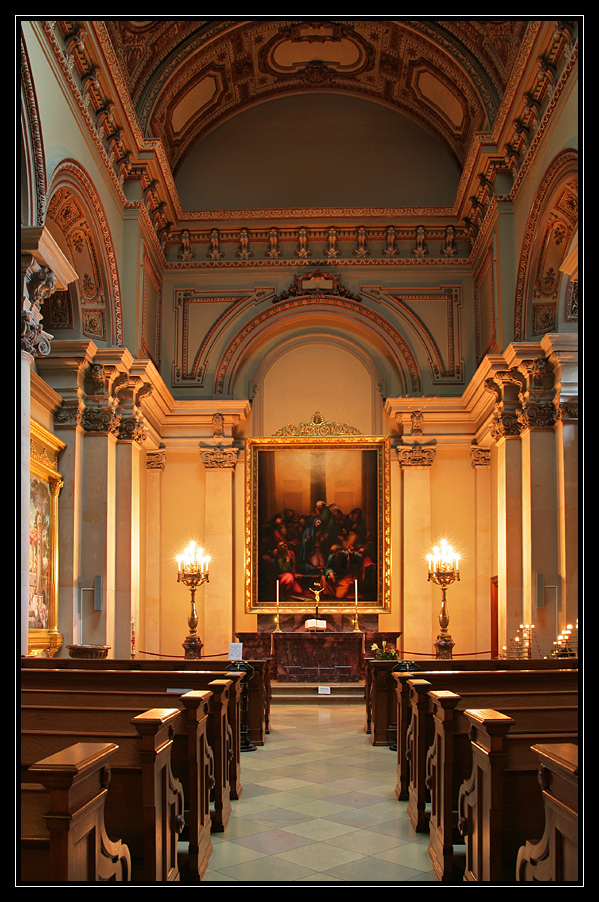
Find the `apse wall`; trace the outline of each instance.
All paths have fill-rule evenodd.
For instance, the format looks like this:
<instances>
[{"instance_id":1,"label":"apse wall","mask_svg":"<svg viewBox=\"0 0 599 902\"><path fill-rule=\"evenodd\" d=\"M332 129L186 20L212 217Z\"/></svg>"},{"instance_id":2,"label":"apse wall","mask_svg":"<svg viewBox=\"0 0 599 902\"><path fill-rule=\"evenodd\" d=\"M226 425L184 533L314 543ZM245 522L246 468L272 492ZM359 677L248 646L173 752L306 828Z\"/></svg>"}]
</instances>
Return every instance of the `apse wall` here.
<instances>
[{"instance_id":1,"label":"apse wall","mask_svg":"<svg viewBox=\"0 0 599 902\"><path fill-rule=\"evenodd\" d=\"M176 184L183 210L195 210L333 207L452 206L460 174L456 163L448 152L424 130L406 117L377 103L321 92L312 96L298 95L268 101L232 118L207 135L189 155L176 175Z\"/></svg>"}]
</instances>

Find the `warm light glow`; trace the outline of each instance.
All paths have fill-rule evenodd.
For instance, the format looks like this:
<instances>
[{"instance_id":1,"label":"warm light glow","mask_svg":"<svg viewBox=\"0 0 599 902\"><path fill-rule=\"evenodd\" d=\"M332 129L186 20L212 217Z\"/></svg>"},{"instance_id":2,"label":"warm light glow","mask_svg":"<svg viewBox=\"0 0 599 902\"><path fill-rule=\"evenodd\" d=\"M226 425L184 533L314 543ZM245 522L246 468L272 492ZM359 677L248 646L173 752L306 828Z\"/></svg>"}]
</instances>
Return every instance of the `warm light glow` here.
<instances>
[{"instance_id":1,"label":"warm light glow","mask_svg":"<svg viewBox=\"0 0 599 902\"><path fill-rule=\"evenodd\" d=\"M434 546L432 554L427 554L428 568L431 573L440 571L447 572L453 571L456 572L459 570L459 564L460 556L456 553L444 538L439 545Z\"/></svg>"},{"instance_id":2,"label":"warm light glow","mask_svg":"<svg viewBox=\"0 0 599 902\"><path fill-rule=\"evenodd\" d=\"M204 551L195 541L191 541L181 554L176 557L178 570L182 574L208 574L210 558Z\"/></svg>"}]
</instances>

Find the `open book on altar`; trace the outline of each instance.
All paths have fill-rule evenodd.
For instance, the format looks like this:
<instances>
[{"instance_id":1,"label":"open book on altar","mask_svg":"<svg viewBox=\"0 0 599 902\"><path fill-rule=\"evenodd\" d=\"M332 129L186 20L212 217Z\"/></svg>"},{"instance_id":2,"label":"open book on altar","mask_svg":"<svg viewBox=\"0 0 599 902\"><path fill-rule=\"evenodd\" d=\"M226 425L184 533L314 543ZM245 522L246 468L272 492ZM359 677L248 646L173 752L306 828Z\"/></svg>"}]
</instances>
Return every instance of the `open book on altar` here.
<instances>
[{"instance_id":1,"label":"open book on altar","mask_svg":"<svg viewBox=\"0 0 599 902\"><path fill-rule=\"evenodd\" d=\"M309 619L305 621L305 627L307 631L326 630L327 625L326 620L313 619Z\"/></svg>"}]
</instances>

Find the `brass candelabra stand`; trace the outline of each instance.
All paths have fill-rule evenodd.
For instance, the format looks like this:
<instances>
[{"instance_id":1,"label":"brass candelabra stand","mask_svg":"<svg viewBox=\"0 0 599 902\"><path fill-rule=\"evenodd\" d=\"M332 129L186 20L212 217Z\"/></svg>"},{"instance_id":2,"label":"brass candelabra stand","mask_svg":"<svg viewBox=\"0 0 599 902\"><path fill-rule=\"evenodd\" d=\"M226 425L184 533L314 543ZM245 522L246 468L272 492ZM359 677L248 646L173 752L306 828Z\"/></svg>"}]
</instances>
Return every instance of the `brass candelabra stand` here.
<instances>
[{"instance_id":1,"label":"brass candelabra stand","mask_svg":"<svg viewBox=\"0 0 599 902\"><path fill-rule=\"evenodd\" d=\"M189 629L189 633L182 645L185 651L185 659L200 659L203 645L197 633L198 619L195 601L196 592L198 587L209 581L209 565L210 559L195 542L191 542L182 554L177 557L178 570L177 581L189 587L191 594L190 612L187 620Z\"/></svg>"},{"instance_id":2,"label":"brass candelabra stand","mask_svg":"<svg viewBox=\"0 0 599 902\"><path fill-rule=\"evenodd\" d=\"M439 619L440 632L434 644L436 649L436 659L451 659L454 642L448 631L449 623L446 594L449 586L460 579L459 570L459 556L452 549L444 539L440 547L434 546L432 554L427 555L428 565L428 580L441 588L442 595L441 608Z\"/></svg>"}]
</instances>

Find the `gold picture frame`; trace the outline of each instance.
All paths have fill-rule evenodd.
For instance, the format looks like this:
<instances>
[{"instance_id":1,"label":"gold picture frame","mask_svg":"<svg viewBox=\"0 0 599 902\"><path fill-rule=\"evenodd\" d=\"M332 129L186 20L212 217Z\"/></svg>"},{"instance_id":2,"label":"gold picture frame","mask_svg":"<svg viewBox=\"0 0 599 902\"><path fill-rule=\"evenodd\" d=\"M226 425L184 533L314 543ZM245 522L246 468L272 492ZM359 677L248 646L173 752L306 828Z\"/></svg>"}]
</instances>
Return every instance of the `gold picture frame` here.
<instances>
[{"instance_id":1,"label":"gold picture frame","mask_svg":"<svg viewBox=\"0 0 599 902\"><path fill-rule=\"evenodd\" d=\"M29 582L28 654L44 653L51 658L62 646L62 637L58 630L58 496L63 484L62 476L58 471L58 456L66 446L55 436L32 419L30 426L30 502L29 533L30 537Z\"/></svg>"},{"instance_id":2,"label":"gold picture frame","mask_svg":"<svg viewBox=\"0 0 599 902\"><path fill-rule=\"evenodd\" d=\"M314 612L317 594L318 613L354 613L357 605L359 613L388 613L390 609L390 540L389 441L387 437L365 436L344 425L327 423L316 413L311 422L284 428L271 438L246 438L245 612L270 614Z\"/></svg>"}]
</instances>

